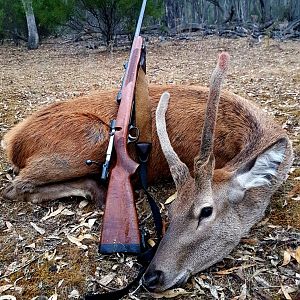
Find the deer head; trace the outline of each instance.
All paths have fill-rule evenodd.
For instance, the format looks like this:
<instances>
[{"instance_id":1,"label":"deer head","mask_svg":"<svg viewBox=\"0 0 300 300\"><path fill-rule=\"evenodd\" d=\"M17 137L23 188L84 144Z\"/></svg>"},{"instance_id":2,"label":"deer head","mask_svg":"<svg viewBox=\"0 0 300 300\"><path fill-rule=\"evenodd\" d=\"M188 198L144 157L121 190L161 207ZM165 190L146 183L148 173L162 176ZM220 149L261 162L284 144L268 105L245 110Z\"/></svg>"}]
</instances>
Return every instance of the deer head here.
<instances>
[{"instance_id":1,"label":"deer head","mask_svg":"<svg viewBox=\"0 0 300 300\"><path fill-rule=\"evenodd\" d=\"M267 145L263 151L240 163L237 169L226 168L215 170L214 165L213 144L221 84L228 66L229 58L228 53L221 53L216 68L212 74L209 97L206 109L206 115L202 131L201 143L199 155L194 159L194 176L192 177L187 166L180 159L173 149L167 133L165 116L170 96L167 92L162 95L156 113L156 124L162 150L169 165L170 170L177 189L177 198L172 203L169 211L170 223L167 231L159 246L156 254L143 277L142 282L146 289L159 292L186 282L189 276L207 268L225 257L239 242L241 237L247 233L253 224L262 217L276 183L280 178L279 166L284 159L287 143L287 139L280 139L271 145Z\"/></svg>"}]
</instances>

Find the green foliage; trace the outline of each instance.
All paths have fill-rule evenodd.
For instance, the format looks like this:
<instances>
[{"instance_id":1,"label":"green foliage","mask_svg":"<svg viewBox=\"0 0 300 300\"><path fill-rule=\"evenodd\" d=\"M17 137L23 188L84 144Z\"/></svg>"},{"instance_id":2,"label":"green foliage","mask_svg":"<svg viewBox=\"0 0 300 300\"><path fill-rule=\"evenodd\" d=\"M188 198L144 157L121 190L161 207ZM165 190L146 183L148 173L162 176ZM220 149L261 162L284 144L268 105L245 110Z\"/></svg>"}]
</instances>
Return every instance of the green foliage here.
<instances>
[{"instance_id":1,"label":"green foliage","mask_svg":"<svg viewBox=\"0 0 300 300\"><path fill-rule=\"evenodd\" d=\"M40 35L46 36L54 32L58 26L66 23L73 11L75 0L33 0L32 3L38 29ZM0 0L0 33L5 37L13 37L17 35L26 38L27 34L27 27L24 9L21 0Z\"/></svg>"},{"instance_id":2,"label":"green foliage","mask_svg":"<svg viewBox=\"0 0 300 300\"><path fill-rule=\"evenodd\" d=\"M141 6L143 0L32 0L33 8L38 29L39 35L46 36L56 32L59 27L69 24L71 19L76 25L73 29L81 30L84 29L88 31L102 33L108 45L112 40L117 30L133 34ZM0 0L0 37L13 37L14 35L27 37L27 28L25 15L21 0ZM160 18L163 13L163 0L148 0L145 16L143 24L146 24L154 19Z\"/></svg>"},{"instance_id":3,"label":"green foliage","mask_svg":"<svg viewBox=\"0 0 300 300\"><path fill-rule=\"evenodd\" d=\"M0 39L3 39L4 37L4 31L3 27L4 17L4 10L2 9L0 9Z\"/></svg>"},{"instance_id":4,"label":"green foliage","mask_svg":"<svg viewBox=\"0 0 300 300\"><path fill-rule=\"evenodd\" d=\"M18 34L22 30L26 29L25 17L21 2L18 0L9 0L11 1L4 0L0 0L0 34L3 38L14 35Z\"/></svg>"},{"instance_id":5,"label":"green foliage","mask_svg":"<svg viewBox=\"0 0 300 300\"><path fill-rule=\"evenodd\" d=\"M73 13L74 8L75 0L67 0L69 1L61 0L33 0L33 9L35 13L36 20L40 35L41 34L46 36L54 32L59 25L64 25Z\"/></svg>"}]
</instances>

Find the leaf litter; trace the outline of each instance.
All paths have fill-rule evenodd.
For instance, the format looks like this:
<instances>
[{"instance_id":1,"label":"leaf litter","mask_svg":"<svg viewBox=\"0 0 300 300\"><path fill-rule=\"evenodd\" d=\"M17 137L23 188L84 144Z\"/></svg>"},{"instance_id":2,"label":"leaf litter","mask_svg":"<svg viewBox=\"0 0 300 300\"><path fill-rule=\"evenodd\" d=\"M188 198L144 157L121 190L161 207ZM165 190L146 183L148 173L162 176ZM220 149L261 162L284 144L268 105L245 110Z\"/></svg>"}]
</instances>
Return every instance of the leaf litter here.
<instances>
[{"instance_id":1,"label":"leaf litter","mask_svg":"<svg viewBox=\"0 0 300 300\"><path fill-rule=\"evenodd\" d=\"M148 75L151 83L162 84L194 84L208 85L210 73L214 66L217 53L223 50L228 50L232 57L230 70L225 83L225 88L258 103L288 131L295 150L295 160L288 180L274 196L266 218L254 227L233 252L223 260L210 268L192 277L184 287L174 289L158 295L148 295L141 286L125 299L172 298L185 299L299 299L300 271L300 183L300 122L300 75L300 41L270 42L274 45L280 44L280 49L263 43L250 48L247 39L224 39L189 35L184 37L166 38L163 42L155 37L148 37ZM138 272L139 267L135 258L121 254L106 256L97 253L100 228L103 213L96 203L74 198L38 204L0 201L0 299L53 299L81 299L87 291L109 291L125 286ZM1 136L12 126L43 105L87 94L103 89L119 88L123 70L123 62L128 58L128 49L119 48L110 54L98 49L87 49L83 41L67 45L56 40L42 46L37 51L27 51L24 47L0 46L1 79L0 98L0 132ZM167 217L167 207L176 197L173 185L169 182L163 182L150 188L151 192L159 199L163 214ZM152 235L148 243L155 244L156 240L148 209L142 202L143 196L141 192L138 207L140 218ZM0 154L0 189L13 177L7 172L9 166L1 149Z\"/></svg>"}]
</instances>

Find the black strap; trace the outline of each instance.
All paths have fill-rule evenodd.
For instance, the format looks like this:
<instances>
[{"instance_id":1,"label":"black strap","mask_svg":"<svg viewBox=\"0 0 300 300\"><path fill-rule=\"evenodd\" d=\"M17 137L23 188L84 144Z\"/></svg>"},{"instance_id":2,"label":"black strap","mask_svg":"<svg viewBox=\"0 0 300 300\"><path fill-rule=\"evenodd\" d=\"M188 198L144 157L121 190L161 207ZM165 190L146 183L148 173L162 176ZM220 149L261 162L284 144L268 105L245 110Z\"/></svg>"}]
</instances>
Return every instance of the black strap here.
<instances>
[{"instance_id":1,"label":"black strap","mask_svg":"<svg viewBox=\"0 0 300 300\"><path fill-rule=\"evenodd\" d=\"M131 289L137 285L142 276L145 271L146 267L143 267L140 271L136 278L124 288L114 291L96 294L90 294L85 296L85 300L116 300L120 299L124 296L128 294Z\"/></svg>"},{"instance_id":2,"label":"black strap","mask_svg":"<svg viewBox=\"0 0 300 300\"><path fill-rule=\"evenodd\" d=\"M163 225L161 216L159 208L156 203L156 202L148 191L147 171L149 155L151 150L151 144L147 143L137 143L136 146L140 165L139 170L140 182L143 189L147 197L147 200L152 212L152 214L156 230L157 237L159 241L162 237Z\"/></svg>"},{"instance_id":3,"label":"black strap","mask_svg":"<svg viewBox=\"0 0 300 300\"><path fill-rule=\"evenodd\" d=\"M145 195L146 193L148 203L151 209L153 219L156 231L158 242L161 240L163 233L163 223L159 208L156 203L156 202L149 192L148 191L144 189Z\"/></svg>"},{"instance_id":4,"label":"black strap","mask_svg":"<svg viewBox=\"0 0 300 300\"><path fill-rule=\"evenodd\" d=\"M143 249L147 249L137 257L138 262L143 266L134 280L128 284L125 288L114 291L102 293L94 294L89 294L85 296L85 300L117 300L128 294L130 290L138 284L144 273L147 267L153 258L158 247L158 245L162 237L163 225L161 216L159 208L151 195L147 190L148 186L147 177L147 164L149 156L151 149L151 144L147 143L137 143L137 151L140 165L139 170L140 183L147 197L147 200L151 209L156 231L157 236L158 240L154 247L148 248Z\"/></svg>"}]
</instances>

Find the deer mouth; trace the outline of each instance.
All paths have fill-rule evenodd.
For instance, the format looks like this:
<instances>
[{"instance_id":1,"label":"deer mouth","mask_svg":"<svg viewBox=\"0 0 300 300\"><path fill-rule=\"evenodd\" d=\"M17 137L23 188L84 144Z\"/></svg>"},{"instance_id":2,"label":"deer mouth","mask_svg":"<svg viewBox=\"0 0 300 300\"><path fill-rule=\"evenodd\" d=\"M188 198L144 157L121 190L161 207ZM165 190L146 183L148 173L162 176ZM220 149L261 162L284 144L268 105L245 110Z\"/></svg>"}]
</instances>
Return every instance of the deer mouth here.
<instances>
[{"instance_id":1,"label":"deer mouth","mask_svg":"<svg viewBox=\"0 0 300 300\"><path fill-rule=\"evenodd\" d=\"M169 289L179 287L186 283L188 280L191 274L192 273L188 270L185 271L181 273L176 277L175 278L170 284L166 284L165 286L162 286L160 290L161 292Z\"/></svg>"},{"instance_id":2,"label":"deer mouth","mask_svg":"<svg viewBox=\"0 0 300 300\"><path fill-rule=\"evenodd\" d=\"M188 280L190 276L190 272L188 271L183 272L185 273L179 274L179 276L174 279L175 283L170 287L179 287L186 283Z\"/></svg>"},{"instance_id":3,"label":"deer mouth","mask_svg":"<svg viewBox=\"0 0 300 300\"><path fill-rule=\"evenodd\" d=\"M173 280L169 280L163 273L163 272L156 273L156 274L160 274L158 278L154 273L149 276L149 274L146 279L143 277L140 282L141 284L148 292L153 293L159 293L169 289L178 287L186 283L191 273L190 271L185 271L177 275Z\"/></svg>"}]
</instances>

